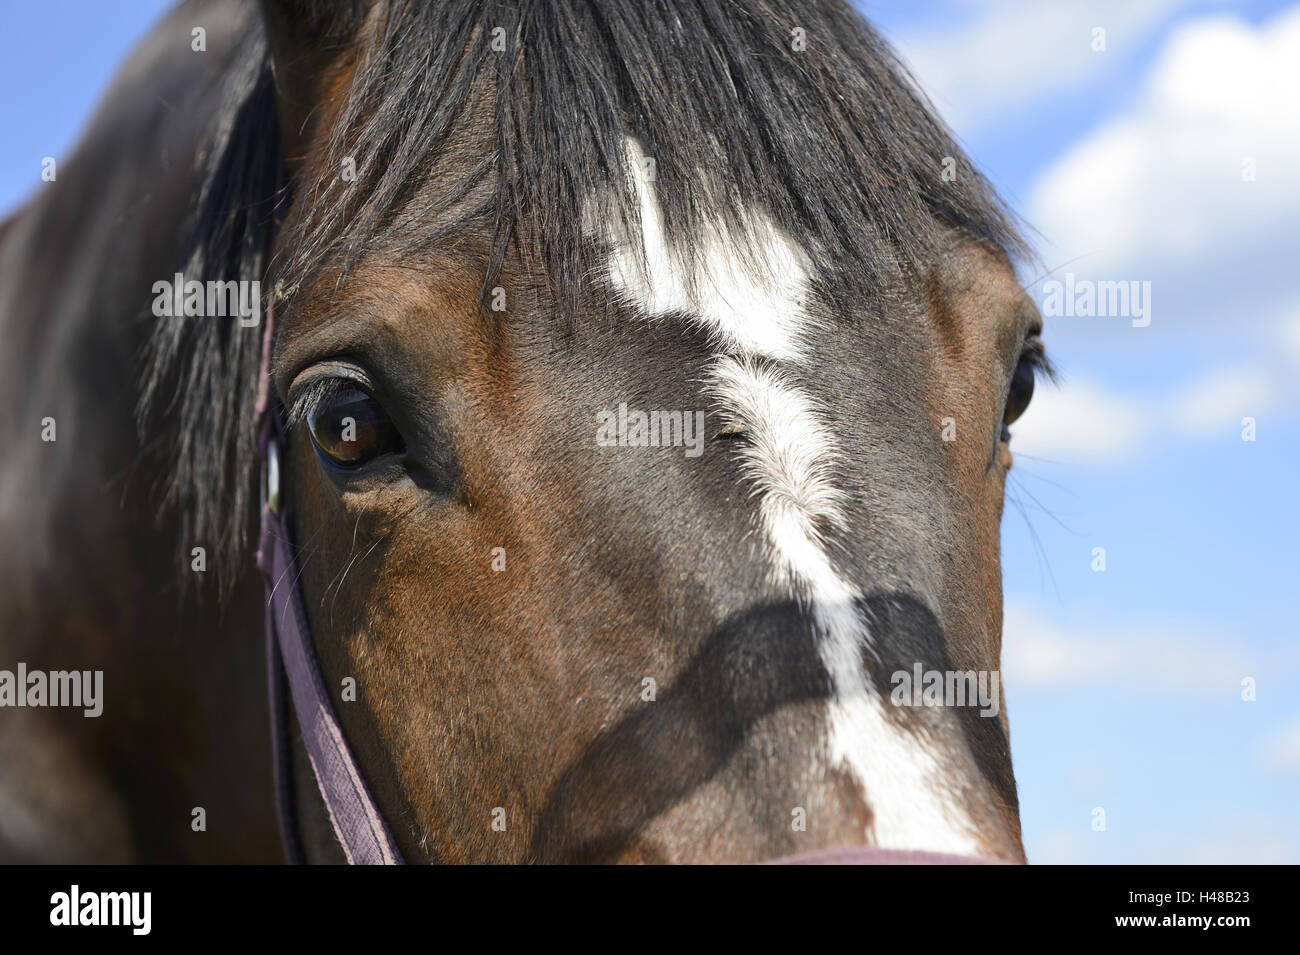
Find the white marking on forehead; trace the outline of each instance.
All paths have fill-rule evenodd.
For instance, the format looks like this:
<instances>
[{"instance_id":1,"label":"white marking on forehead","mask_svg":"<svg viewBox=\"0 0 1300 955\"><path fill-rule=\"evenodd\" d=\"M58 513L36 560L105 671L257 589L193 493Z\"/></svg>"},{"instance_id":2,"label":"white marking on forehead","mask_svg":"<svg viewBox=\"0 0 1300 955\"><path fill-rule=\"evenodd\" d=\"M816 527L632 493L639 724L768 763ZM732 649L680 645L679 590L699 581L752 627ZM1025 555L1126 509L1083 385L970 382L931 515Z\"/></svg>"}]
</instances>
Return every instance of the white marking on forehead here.
<instances>
[{"instance_id":1,"label":"white marking on forehead","mask_svg":"<svg viewBox=\"0 0 1300 955\"><path fill-rule=\"evenodd\" d=\"M802 338L811 324L806 307L810 257L763 216L752 216L750 239L763 243L750 257L765 266L757 276L739 264L732 244L720 230L705 239L696 274L687 274L668 246L640 147L630 142L627 157L640 204L646 270L641 269L636 247L626 236L606 234L612 248L608 277L627 302L655 318L678 312L713 332L719 353L708 372L708 390L749 438L739 451L745 475L755 489L764 541L774 584L811 609L819 655L832 681L833 696L828 705L828 751L832 766L844 766L858 783L873 814L871 841L880 846L974 854L978 851L968 814L942 785L942 767L918 738L901 730L888 718L887 704L868 676L862 654L871 644L871 634L858 604L862 592L835 569L823 537L824 530L844 526L844 493L832 481L840 450L813 399L793 385L778 366L797 367L804 354Z\"/></svg>"},{"instance_id":2,"label":"white marking on forehead","mask_svg":"<svg viewBox=\"0 0 1300 955\"><path fill-rule=\"evenodd\" d=\"M645 158L638 143L629 139L627 149L628 168L639 206L646 269L642 270L635 241L625 236L610 236L612 248L609 266L609 281L630 302L652 315L680 312L711 330L723 352L757 355L785 361L799 357L797 338L806 319L805 302L809 261L802 249L786 239L766 217L757 217L748 224L754 246L752 269L741 264L734 255L732 238L720 227L703 240L697 261L703 266L688 274L666 240L652 181L647 179Z\"/></svg>"}]
</instances>

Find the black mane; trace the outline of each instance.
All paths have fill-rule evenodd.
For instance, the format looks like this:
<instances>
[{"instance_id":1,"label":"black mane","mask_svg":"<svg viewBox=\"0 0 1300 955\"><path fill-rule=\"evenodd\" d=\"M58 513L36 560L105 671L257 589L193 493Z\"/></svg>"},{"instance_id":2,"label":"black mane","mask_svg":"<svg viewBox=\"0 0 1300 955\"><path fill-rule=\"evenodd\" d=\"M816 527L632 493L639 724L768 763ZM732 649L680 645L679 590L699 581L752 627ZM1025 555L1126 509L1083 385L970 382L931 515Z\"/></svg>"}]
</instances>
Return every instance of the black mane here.
<instances>
[{"instance_id":1,"label":"black mane","mask_svg":"<svg viewBox=\"0 0 1300 955\"><path fill-rule=\"evenodd\" d=\"M404 254L471 227L491 238L485 290L511 246L536 263L565 310L599 271L581 229L585 204L602 191L615 197L611 210L635 236L637 202L624 170L626 138L635 137L656 164L657 195L667 239L685 258L704 225L722 221L733 235L745 235L748 210L759 209L812 254L832 295L899 279L932 262L945 224L1016 257L1025 251L1010 215L955 142L882 39L841 0L448 0L400 3L361 40L359 66L321 168L337 170L343 157L355 158L359 182L324 176L302 199L309 213L294 222L286 259L274 268L284 287L293 289L324 264L343 270L401 228ZM155 335L142 408L147 409L165 380L178 383L180 441L172 491L187 505L194 539L224 540L222 567L235 568L253 492L253 417L260 337L231 323L166 321ZM274 96L260 25L253 25L230 81L229 104L213 125L186 278L262 280L268 265L266 256L280 162ZM438 158L467 122L485 131L486 147L439 196L422 191ZM806 49L792 49L795 29L804 31ZM428 224L412 246L411 221ZM942 176L948 157L956 162L955 179Z\"/></svg>"}]
</instances>

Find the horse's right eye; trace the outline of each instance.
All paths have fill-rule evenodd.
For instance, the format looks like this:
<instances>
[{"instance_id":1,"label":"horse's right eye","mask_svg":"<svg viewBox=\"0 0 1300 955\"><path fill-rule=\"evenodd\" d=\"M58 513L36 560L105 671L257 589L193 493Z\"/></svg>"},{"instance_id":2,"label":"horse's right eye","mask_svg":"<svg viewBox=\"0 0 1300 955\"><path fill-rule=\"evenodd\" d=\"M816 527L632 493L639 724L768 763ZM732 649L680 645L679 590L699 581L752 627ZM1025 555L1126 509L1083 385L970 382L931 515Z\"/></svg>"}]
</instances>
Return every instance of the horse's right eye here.
<instances>
[{"instance_id":1,"label":"horse's right eye","mask_svg":"<svg viewBox=\"0 0 1300 955\"><path fill-rule=\"evenodd\" d=\"M1030 404L1034 392L1036 369L1033 359L1023 355L1019 360L1013 376L1003 417L1004 426L1009 425L1021 417Z\"/></svg>"},{"instance_id":2,"label":"horse's right eye","mask_svg":"<svg viewBox=\"0 0 1300 955\"><path fill-rule=\"evenodd\" d=\"M379 402L361 388L348 384L330 390L307 414L307 426L316 449L333 466L353 470L383 455L401 453L405 448L401 435Z\"/></svg>"},{"instance_id":3,"label":"horse's right eye","mask_svg":"<svg viewBox=\"0 0 1300 955\"><path fill-rule=\"evenodd\" d=\"M1003 411L1001 435L1003 441L1010 441L1009 426L1025 413L1033 397L1036 377L1040 372L1050 377L1054 374L1051 364L1047 358L1041 337L1035 332L1029 336L1024 343L1012 376Z\"/></svg>"}]
</instances>

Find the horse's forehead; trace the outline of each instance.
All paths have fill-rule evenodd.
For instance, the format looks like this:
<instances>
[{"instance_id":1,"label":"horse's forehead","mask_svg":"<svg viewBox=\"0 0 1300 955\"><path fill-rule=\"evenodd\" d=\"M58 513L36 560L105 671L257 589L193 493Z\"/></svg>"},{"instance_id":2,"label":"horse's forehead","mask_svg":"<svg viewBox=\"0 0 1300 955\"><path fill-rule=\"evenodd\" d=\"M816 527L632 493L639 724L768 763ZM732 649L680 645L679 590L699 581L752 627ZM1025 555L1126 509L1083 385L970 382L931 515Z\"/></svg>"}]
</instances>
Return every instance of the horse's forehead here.
<instances>
[{"instance_id":1,"label":"horse's forehead","mask_svg":"<svg viewBox=\"0 0 1300 955\"><path fill-rule=\"evenodd\" d=\"M781 230L762 211L749 210L739 229L718 223L700 235L690 237L691 249L674 248L663 223L648 162L638 141L627 140L627 170L637 201L639 228L634 230L589 208L584 228L608 249L607 278L614 294L637 311L652 316L679 314L710 332L720 346L738 354L776 359L793 359L799 356L799 339L807 318L806 300L812 263L806 250Z\"/></svg>"}]
</instances>

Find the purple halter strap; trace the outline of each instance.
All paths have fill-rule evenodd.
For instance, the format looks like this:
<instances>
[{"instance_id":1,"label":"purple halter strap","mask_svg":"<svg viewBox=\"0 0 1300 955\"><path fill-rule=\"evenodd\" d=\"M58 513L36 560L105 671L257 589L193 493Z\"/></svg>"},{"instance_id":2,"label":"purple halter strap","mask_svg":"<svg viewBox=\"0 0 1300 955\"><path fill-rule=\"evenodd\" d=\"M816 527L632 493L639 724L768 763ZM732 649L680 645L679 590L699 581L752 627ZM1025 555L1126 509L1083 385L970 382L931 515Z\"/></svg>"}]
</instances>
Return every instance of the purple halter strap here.
<instances>
[{"instance_id":1,"label":"purple halter strap","mask_svg":"<svg viewBox=\"0 0 1300 955\"><path fill-rule=\"evenodd\" d=\"M404 861L363 777L340 726L315 655L298 585L299 575L287 512L280 491L280 454L283 443L282 409L269 380L269 362L273 332L273 292L265 312L261 375L256 413L260 423L259 446L264 467L258 564L265 580L267 652L276 798L282 838L287 858L295 864L304 861L298 835L292 801L288 705L292 704L309 760L333 830L350 864L400 864Z\"/></svg>"}]
</instances>

